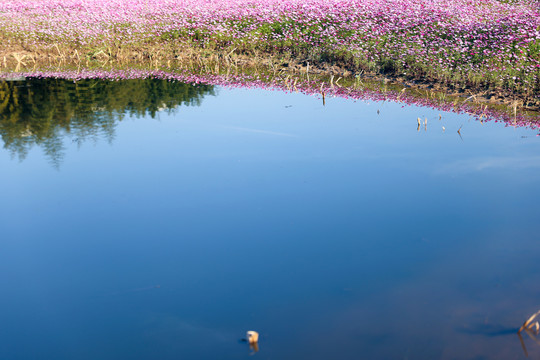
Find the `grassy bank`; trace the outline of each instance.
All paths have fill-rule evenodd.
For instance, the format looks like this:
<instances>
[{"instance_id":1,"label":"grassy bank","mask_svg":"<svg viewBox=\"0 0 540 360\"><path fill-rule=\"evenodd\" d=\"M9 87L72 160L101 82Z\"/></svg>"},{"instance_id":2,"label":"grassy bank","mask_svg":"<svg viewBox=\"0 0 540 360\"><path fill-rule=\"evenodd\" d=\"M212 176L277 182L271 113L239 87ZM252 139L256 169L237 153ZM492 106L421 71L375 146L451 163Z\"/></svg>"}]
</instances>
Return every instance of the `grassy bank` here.
<instances>
[{"instance_id":1,"label":"grassy bank","mask_svg":"<svg viewBox=\"0 0 540 360\"><path fill-rule=\"evenodd\" d=\"M1 53L4 69L52 59L82 63L99 60L104 63L115 61L120 63L141 62L199 61L202 66L204 58L215 58L215 63L231 66L240 59L250 58L255 63L264 63L269 67L294 65L308 71L340 71L345 75L369 73L471 89L477 92L515 94L525 102L538 103L540 96L540 12L536 1L460 0L236 0L219 1L187 0L91 0L8 0L0 3Z\"/></svg>"}]
</instances>

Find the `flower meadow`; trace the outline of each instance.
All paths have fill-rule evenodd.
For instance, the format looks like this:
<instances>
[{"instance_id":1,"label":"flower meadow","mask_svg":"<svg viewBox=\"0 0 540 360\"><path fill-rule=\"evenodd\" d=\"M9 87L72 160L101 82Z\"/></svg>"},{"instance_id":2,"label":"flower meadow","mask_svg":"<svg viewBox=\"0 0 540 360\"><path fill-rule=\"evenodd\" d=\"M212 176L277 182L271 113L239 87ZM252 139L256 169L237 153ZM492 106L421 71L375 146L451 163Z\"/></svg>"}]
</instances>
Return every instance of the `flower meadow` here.
<instances>
[{"instance_id":1,"label":"flower meadow","mask_svg":"<svg viewBox=\"0 0 540 360\"><path fill-rule=\"evenodd\" d=\"M77 51L83 55L106 49L158 49L189 47L227 53L263 54L293 58L317 64L341 61L356 71L371 71L484 89L513 91L537 99L540 93L540 7L535 0L265 0L3 0L0 4L0 22L3 52L8 55L9 46L22 45L29 51L36 51L45 47L61 46Z\"/></svg>"}]
</instances>

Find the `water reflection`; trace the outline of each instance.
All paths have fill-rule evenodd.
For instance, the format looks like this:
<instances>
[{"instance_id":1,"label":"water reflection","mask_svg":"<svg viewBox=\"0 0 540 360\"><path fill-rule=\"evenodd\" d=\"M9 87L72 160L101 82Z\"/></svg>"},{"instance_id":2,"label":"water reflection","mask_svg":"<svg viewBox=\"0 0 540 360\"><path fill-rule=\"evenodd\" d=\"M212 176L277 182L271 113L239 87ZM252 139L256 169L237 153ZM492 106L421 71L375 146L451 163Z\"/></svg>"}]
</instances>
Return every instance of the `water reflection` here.
<instances>
[{"instance_id":1,"label":"water reflection","mask_svg":"<svg viewBox=\"0 0 540 360\"><path fill-rule=\"evenodd\" d=\"M519 329L517 333L518 336L525 355L528 358L528 352L522 334L524 333L528 335L528 337L532 339L536 344L540 345L540 340L537 339L540 333L540 326L539 321L533 321L540 315L540 311L538 311L530 317Z\"/></svg>"},{"instance_id":2,"label":"water reflection","mask_svg":"<svg viewBox=\"0 0 540 360\"><path fill-rule=\"evenodd\" d=\"M180 113L161 113L158 121L116 121L114 146L82 147L64 141L66 158L61 171L51 170L32 150L24 163L11 162L5 151L0 151L2 195L0 213L0 286L4 291L0 297L0 359L245 359L254 351L238 341L250 328L261 333L258 358L273 359L521 359L524 353L515 332L522 321L539 308L538 228L540 167L540 139L533 130L480 122L460 114L387 102L359 103L327 95L325 107L317 97L261 90L222 89L217 97L205 98L203 106L182 108ZM522 332L529 356L538 358L540 347ZM125 102L114 115L132 106ZM420 132L416 130L419 117L423 123Z\"/></svg>"},{"instance_id":3,"label":"water reflection","mask_svg":"<svg viewBox=\"0 0 540 360\"><path fill-rule=\"evenodd\" d=\"M67 134L75 142L80 144L86 140L102 137L111 142L114 137L115 124L127 114L131 115L155 117L159 110L171 110L180 105L198 106L205 95L214 95L214 87L210 85L195 85L158 79L108 81L89 79L74 82L66 79L29 79L25 81L0 81L0 133L6 149L22 161L34 145L41 147L52 164L58 167L62 160L64 147L63 139Z\"/></svg>"}]
</instances>

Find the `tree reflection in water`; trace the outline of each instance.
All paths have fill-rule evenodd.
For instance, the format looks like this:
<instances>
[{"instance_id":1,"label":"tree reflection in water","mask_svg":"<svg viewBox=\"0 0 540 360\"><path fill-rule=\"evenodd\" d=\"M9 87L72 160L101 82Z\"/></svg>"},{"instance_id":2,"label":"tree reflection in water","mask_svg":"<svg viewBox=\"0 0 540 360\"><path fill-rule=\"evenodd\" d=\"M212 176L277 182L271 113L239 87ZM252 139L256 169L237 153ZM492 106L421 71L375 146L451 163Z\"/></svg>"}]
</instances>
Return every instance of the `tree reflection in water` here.
<instances>
[{"instance_id":1,"label":"tree reflection in water","mask_svg":"<svg viewBox=\"0 0 540 360\"><path fill-rule=\"evenodd\" d=\"M64 147L63 139L67 136L80 144L89 139L104 138L111 142L114 137L116 123L122 120L125 115L155 117L157 112L163 110L172 110L181 105L199 106L204 95L214 95L214 87L210 85L196 85L159 79L149 79L110 81L89 79L75 82L62 79L33 79L24 81L0 81L0 135L4 144L4 148L11 152L12 156L23 160L34 145L41 147L49 160L55 167L59 167L63 159Z\"/></svg>"}]
</instances>

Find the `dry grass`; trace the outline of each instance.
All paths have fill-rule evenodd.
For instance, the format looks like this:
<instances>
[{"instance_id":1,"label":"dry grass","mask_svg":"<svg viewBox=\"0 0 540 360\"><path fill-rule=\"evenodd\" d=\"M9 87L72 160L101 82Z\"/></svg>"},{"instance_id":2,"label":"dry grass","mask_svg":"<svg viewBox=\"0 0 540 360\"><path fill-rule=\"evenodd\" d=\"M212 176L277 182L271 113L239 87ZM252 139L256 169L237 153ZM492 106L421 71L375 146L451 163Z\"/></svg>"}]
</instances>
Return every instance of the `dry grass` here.
<instances>
[{"instance_id":1,"label":"dry grass","mask_svg":"<svg viewBox=\"0 0 540 360\"><path fill-rule=\"evenodd\" d=\"M363 87L363 81L370 80L384 81L385 87L390 84L401 88L405 85L416 90L423 98L447 101L452 97L457 111L466 103L493 105L502 104L515 114L519 111L540 111L540 99L531 98L510 92L506 93L501 90L487 91L483 89L465 88L456 88L430 80L420 83L413 79L370 73L354 67L349 61L316 63L303 59L292 58L287 55L279 55L255 51L239 51L236 47L204 49L182 43L171 42L157 46L150 44L133 47L109 47L101 49L87 49L75 48L61 44L55 44L35 50L27 48L21 44L0 43L0 72L30 72L45 68L60 71L66 68L90 69L101 68L128 68L165 70L184 69L201 74L241 74L245 72L270 74L274 76L285 74L293 76L301 76L307 79L327 76L327 83L331 88L350 87L357 89ZM297 87L295 81L284 76L284 82L291 91ZM322 99L325 103L325 93L321 90Z\"/></svg>"}]
</instances>

